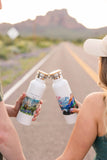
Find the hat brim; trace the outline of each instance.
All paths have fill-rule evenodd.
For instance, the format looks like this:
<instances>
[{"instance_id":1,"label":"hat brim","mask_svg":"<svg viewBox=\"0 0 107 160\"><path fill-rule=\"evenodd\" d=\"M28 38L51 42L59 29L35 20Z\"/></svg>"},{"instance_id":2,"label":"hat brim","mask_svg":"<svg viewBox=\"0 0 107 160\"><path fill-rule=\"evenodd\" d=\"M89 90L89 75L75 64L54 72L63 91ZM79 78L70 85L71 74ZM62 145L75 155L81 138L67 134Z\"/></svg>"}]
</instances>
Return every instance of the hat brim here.
<instances>
[{"instance_id":1,"label":"hat brim","mask_svg":"<svg viewBox=\"0 0 107 160\"><path fill-rule=\"evenodd\" d=\"M83 47L85 51L89 54L100 57L107 57L107 55L105 55L103 50L102 47L102 40L98 39L87 39L84 44Z\"/></svg>"}]
</instances>

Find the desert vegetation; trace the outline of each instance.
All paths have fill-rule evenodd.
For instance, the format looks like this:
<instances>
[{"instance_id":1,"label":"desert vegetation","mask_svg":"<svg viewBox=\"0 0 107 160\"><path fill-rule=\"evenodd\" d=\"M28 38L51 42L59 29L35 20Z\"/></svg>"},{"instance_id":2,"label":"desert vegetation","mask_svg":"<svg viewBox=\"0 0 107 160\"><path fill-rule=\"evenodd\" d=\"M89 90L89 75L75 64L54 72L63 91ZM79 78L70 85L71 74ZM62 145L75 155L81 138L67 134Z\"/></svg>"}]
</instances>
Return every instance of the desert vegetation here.
<instances>
[{"instance_id":1,"label":"desert vegetation","mask_svg":"<svg viewBox=\"0 0 107 160\"><path fill-rule=\"evenodd\" d=\"M20 76L22 75L35 65L35 64L47 54L49 53L49 51L53 45L55 45L60 42L59 41L55 39L51 39L38 37L30 36L32 37L22 37L20 36L18 37L14 40L10 39L7 35L0 35L0 66L1 74L0 76L2 80L3 87L7 86L8 85Z\"/></svg>"}]
</instances>

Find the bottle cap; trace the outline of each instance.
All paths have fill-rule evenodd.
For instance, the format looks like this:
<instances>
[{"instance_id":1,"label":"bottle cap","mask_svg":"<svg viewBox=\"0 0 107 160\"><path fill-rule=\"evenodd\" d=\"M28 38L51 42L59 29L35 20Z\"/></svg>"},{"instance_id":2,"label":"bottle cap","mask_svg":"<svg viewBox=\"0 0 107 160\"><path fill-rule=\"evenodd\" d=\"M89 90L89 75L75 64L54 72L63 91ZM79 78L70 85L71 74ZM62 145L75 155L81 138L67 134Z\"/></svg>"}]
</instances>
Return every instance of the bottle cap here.
<instances>
[{"instance_id":1,"label":"bottle cap","mask_svg":"<svg viewBox=\"0 0 107 160\"><path fill-rule=\"evenodd\" d=\"M58 79L62 77L62 71L59 69L54 71L50 73L49 72L49 76L50 78L56 80L54 79Z\"/></svg>"},{"instance_id":2,"label":"bottle cap","mask_svg":"<svg viewBox=\"0 0 107 160\"><path fill-rule=\"evenodd\" d=\"M37 73L36 78L38 78L44 80L48 78L48 73L44 72L45 71L38 70Z\"/></svg>"}]
</instances>

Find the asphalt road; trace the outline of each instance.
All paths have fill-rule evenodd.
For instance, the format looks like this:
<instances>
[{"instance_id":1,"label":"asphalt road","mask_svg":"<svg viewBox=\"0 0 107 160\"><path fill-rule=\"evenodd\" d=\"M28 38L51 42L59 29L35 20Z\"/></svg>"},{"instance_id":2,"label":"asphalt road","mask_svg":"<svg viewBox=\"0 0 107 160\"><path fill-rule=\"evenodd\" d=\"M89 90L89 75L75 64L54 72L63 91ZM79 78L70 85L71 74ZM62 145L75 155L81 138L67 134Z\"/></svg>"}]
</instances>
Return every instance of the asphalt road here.
<instances>
[{"instance_id":1,"label":"asphalt road","mask_svg":"<svg viewBox=\"0 0 107 160\"><path fill-rule=\"evenodd\" d=\"M66 124L65 120L61 112L52 89L52 81L47 79L46 83L47 87L45 92L43 96L43 104L41 110L41 112L39 116L35 122L32 122L31 126L27 127L22 125L17 122L15 118L11 118L17 131L19 135L23 149L24 152L27 160L55 160L63 151L67 143L71 133L74 126L75 125L70 125ZM46 72L50 72L57 69L61 69L63 73L63 77L67 79L70 85L72 91L76 99L77 98L81 103L87 94L96 91L100 91L100 89L97 85L95 81L96 81L97 65L97 59L94 57L85 54L82 48L66 42L64 42L53 48L51 52L49 52L50 56L45 62L39 69L40 69ZM6 101L6 103L14 104L16 100L19 96L21 93L26 91L30 81L35 78L35 74L34 74L20 86ZM91 148L84 160L92 160L95 154L92 148ZM96 71L94 73L90 74L92 71ZM75 59L74 55L78 56ZM89 67L86 71L87 65ZM93 70L89 70L90 67Z\"/></svg>"}]
</instances>

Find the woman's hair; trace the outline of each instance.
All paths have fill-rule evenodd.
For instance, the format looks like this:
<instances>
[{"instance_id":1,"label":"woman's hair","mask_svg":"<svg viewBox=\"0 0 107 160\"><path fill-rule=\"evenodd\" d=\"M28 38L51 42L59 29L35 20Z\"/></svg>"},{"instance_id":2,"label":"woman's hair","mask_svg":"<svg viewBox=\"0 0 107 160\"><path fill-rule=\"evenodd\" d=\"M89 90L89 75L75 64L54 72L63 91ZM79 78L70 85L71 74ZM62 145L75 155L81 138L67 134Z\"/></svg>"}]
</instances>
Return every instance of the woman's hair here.
<instances>
[{"instance_id":1,"label":"woman's hair","mask_svg":"<svg viewBox=\"0 0 107 160\"><path fill-rule=\"evenodd\" d=\"M107 131L107 57L100 57L99 72L99 85L105 90L104 95L104 102L106 106L104 120L106 128L106 133Z\"/></svg>"},{"instance_id":2,"label":"woman's hair","mask_svg":"<svg viewBox=\"0 0 107 160\"><path fill-rule=\"evenodd\" d=\"M107 89L107 57L100 57L100 61L99 72L99 76L100 82L103 86L103 88Z\"/></svg>"}]
</instances>

